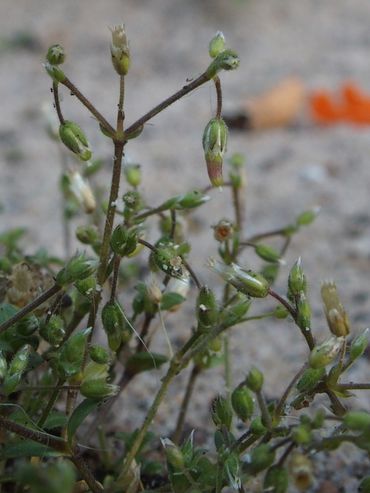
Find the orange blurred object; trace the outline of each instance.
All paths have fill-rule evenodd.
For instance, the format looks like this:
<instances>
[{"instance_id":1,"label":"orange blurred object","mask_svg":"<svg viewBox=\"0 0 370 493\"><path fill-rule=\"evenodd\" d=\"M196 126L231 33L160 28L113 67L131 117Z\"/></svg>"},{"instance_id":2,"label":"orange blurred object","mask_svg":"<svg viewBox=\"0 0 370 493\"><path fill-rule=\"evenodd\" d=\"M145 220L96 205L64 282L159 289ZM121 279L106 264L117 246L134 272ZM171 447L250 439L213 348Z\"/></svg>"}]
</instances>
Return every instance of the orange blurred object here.
<instances>
[{"instance_id":1,"label":"orange blurred object","mask_svg":"<svg viewBox=\"0 0 370 493\"><path fill-rule=\"evenodd\" d=\"M314 121L323 124L332 124L344 122L351 122L360 125L370 125L370 95L367 94L353 82L348 82L342 85L338 94L334 94L324 90L316 91L312 93L309 100L311 112Z\"/></svg>"}]
</instances>

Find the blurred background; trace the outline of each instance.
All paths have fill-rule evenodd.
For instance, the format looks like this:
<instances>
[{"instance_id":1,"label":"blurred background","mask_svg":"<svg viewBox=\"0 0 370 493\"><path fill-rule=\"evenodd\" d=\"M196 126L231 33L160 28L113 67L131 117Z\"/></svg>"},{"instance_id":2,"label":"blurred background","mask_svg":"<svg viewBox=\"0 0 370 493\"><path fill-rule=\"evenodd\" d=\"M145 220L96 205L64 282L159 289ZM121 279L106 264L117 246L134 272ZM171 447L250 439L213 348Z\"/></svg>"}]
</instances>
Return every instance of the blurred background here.
<instances>
[{"instance_id":1,"label":"blurred background","mask_svg":"<svg viewBox=\"0 0 370 493\"><path fill-rule=\"evenodd\" d=\"M290 266L300 254L309 280L316 334L325 336L325 324L320 302L320 282L326 278L336 281L355 333L370 324L370 208L370 125L335 119L323 126L311 115L310 96L323 89L335 94L348 80L370 95L370 2L366 0L197 0L62 0L0 0L0 89L1 107L0 130L0 232L15 226L27 226L27 252L46 245L54 254L63 253L59 187L60 167L58 149L47 135L41 109L44 103L51 101L50 81L41 64L49 44L61 43L67 51L66 71L69 77L109 120L113 120L117 102L118 80L111 66L109 49L110 35L109 26L124 23L130 41L132 65L126 84L126 120L128 124L202 72L209 62L208 42L217 30L224 32L228 46L239 52L241 63L238 71L222 74L225 115L245 111L247 99L262 95L288 77L298 77L306 98L289 125L261 131L231 131L228 153L240 152L246 156L248 184L246 191L246 229L249 235L288 224L300 212L317 205L322 209L315 223L296 237L287 255L278 286L283 292ZM141 137L127 146L127 160L142 164L145 194L149 203L157 204L170 195L205 186L208 182L201 143L203 128L213 114L216 105L213 87L207 85L172 106L147 125ZM247 332L236 332L232 340L236 378L245 373L251 360L268 369L268 387L272 396L297 367L306 348L293 326L262 322ZM228 191L212 192L212 199L201 211L192 261L207 279L204 251L211 254L217 250L210 227L216 220L232 215ZM109 177L110 147L85 109L64 92L62 105L66 116L81 125L92 144L95 155L106 159L105 177ZM205 418L204 401L193 408L192 423L196 428ZM218 387L220 375L202 381L198 384L211 395ZM358 370L360 375L369 375L368 362L364 360ZM364 396L353 403L359 407L366 400Z\"/></svg>"}]
</instances>

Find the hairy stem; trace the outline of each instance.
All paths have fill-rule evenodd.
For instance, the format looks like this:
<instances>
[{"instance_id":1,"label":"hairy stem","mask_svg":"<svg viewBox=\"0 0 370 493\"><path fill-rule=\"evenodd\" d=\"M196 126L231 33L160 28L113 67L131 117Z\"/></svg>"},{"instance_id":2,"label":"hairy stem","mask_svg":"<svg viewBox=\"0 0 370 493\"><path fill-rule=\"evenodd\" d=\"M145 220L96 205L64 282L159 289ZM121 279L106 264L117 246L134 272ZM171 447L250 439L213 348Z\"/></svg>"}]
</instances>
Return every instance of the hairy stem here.
<instances>
[{"instance_id":1,"label":"hairy stem","mask_svg":"<svg viewBox=\"0 0 370 493\"><path fill-rule=\"evenodd\" d=\"M200 368L195 365L192 369L191 374L190 372L189 378L184 396L181 405L174 433L172 439L174 443L179 444L183 430L185 419L187 413L191 398L192 394L194 390L196 380L200 372Z\"/></svg>"}]
</instances>

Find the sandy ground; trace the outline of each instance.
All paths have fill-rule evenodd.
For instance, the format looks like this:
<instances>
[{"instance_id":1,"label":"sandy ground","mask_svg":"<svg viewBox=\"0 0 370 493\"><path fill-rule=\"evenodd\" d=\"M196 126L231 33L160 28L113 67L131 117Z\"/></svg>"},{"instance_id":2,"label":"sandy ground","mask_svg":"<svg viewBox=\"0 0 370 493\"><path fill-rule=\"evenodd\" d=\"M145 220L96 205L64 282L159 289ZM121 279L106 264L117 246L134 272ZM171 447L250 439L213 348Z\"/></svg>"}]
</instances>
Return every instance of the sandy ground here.
<instances>
[{"instance_id":1,"label":"sandy ground","mask_svg":"<svg viewBox=\"0 0 370 493\"><path fill-rule=\"evenodd\" d=\"M49 43L62 42L68 54L67 73L83 92L113 121L118 84L110 65L108 26L124 22L130 39L133 62L126 88L126 117L128 124L183 85L187 79L199 75L208 62L207 46L210 38L219 28L225 33L229 46L238 51L241 59L240 70L222 76L225 111L236 109L245 97L259 93L290 74L300 76L308 87L334 89L345 80L352 79L370 90L370 3L366 0L283 0L199 0L157 0L152 2L141 0L64 0L60 2L45 0L0 0L0 88L1 108L0 131L0 201L4 211L0 216L0 230L16 226L28 226L27 250L31 252L37 247L46 246L56 253L62 252L59 202L57 188L60 168L56 146L47 138L39 111L43 102L50 100L50 82L40 63ZM349 126L320 128L305 121L295 128L258 133L230 134L229 153L240 152L246 155L248 177L246 225L249 234L287 224L298 212L317 205L322 207L321 214L313 226L295 238L287 256L278 287L283 290L290 265L301 254L311 287L310 291L316 334L323 338L326 332L320 301L320 280L331 279L336 281L356 332L369 325L370 223L369 201L370 179L370 128ZM141 137L127 148L128 158L143 165L145 195L156 204L165 197L207 184L201 145L201 134L216 105L213 91L207 86L182 100L152 121ZM253 363L266 370L267 390L273 397L299 367L305 346L292 324L258 323L235 334L232 340L236 383ZM220 218L231 215L227 190L222 193L213 192L211 201L197 216L203 230L197 231L192 261L206 280L209 275L204 268L205 255L216 250L209 227ZM66 115L83 126L92 142L96 155L106 157L109 168L110 148L96 129L95 121L65 93L63 104ZM203 397L194 403L190 419L192 427L208 425L207 403ZM198 383L201 393L211 397L218 389L223 377L215 372L209 373ZM134 401L146 408L145 395L157 388L157 379L131 389ZM164 406L158 423L165 431L173 421L176 398L174 394ZM31 48L13 48L6 43L25 32L34 40ZM368 380L369 364L364 359L353 378ZM368 400L364 395L351 401L351 406L365 406ZM250 254L245 261L256 266L256 258ZM348 484L343 491L353 491L353 482ZM178 330L169 321L169 330Z\"/></svg>"}]
</instances>

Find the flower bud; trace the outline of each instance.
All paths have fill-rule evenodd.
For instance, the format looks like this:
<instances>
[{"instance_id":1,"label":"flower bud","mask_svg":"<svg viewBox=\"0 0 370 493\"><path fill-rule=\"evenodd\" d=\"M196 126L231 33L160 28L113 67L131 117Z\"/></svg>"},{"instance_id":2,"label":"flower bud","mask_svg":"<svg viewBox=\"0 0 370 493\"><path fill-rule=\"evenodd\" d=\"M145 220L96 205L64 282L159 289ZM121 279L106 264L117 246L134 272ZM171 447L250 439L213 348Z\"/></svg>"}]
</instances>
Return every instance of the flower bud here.
<instances>
[{"instance_id":1,"label":"flower bud","mask_svg":"<svg viewBox=\"0 0 370 493\"><path fill-rule=\"evenodd\" d=\"M94 245L99 241L100 237L99 232L96 226L94 225L82 225L77 227L76 232L76 236L77 238L81 243L90 245Z\"/></svg>"},{"instance_id":2,"label":"flower bud","mask_svg":"<svg viewBox=\"0 0 370 493\"><path fill-rule=\"evenodd\" d=\"M212 226L212 227L214 231L214 237L217 241L222 242L231 239L234 233L234 227L233 223L226 219L221 219L216 225Z\"/></svg>"},{"instance_id":3,"label":"flower bud","mask_svg":"<svg viewBox=\"0 0 370 493\"><path fill-rule=\"evenodd\" d=\"M129 229L122 224L117 225L112 234L111 241L111 245L113 252L122 257L127 256L134 252L137 246L138 236L136 228L131 228Z\"/></svg>"},{"instance_id":4,"label":"flower bud","mask_svg":"<svg viewBox=\"0 0 370 493\"><path fill-rule=\"evenodd\" d=\"M67 263L65 267L58 272L55 279L57 284L61 286L64 286L86 278L94 274L97 268L97 260L89 259L83 254L78 254L71 258Z\"/></svg>"},{"instance_id":5,"label":"flower bud","mask_svg":"<svg viewBox=\"0 0 370 493\"><path fill-rule=\"evenodd\" d=\"M86 278L75 282L75 286L80 293L85 296L91 299L93 295L96 290L97 285L97 281L95 276L90 276Z\"/></svg>"},{"instance_id":6,"label":"flower bud","mask_svg":"<svg viewBox=\"0 0 370 493\"><path fill-rule=\"evenodd\" d=\"M80 387L80 391L82 395L88 398L95 399L102 399L114 396L118 394L119 390L119 386L107 383L105 379L92 379L83 382Z\"/></svg>"},{"instance_id":7,"label":"flower bud","mask_svg":"<svg viewBox=\"0 0 370 493\"><path fill-rule=\"evenodd\" d=\"M112 41L110 46L112 59L112 63L117 73L121 76L125 76L128 72L131 63L129 47L127 37L123 25L118 25L111 28L112 36Z\"/></svg>"},{"instance_id":8,"label":"flower bud","mask_svg":"<svg viewBox=\"0 0 370 493\"><path fill-rule=\"evenodd\" d=\"M288 490L289 478L287 470L281 466L276 465L269 468L265 476L263 485L264 491L272 493L284 493Z\"/></svg>"},{"instance_id":9,"label":"flower bud","mask_svg":"<svg viewBox=\"0 0 370 493\"><path fill-rule=\"evenodd\" d=\"M47 323L42 326L40 330L40 334L47 342L53 346L58 347L64 339L65 335L64 320L58 315L52 315Z\"/></svg>"},{"instance_id":10,"label":"flower bud","mask_svg":"<svg viewBox=\"0 0 370 493\"><path fill-rule=\"evenodd\" d=\"M346 414L343 418L343 424L349 429L354 431L367 432L370 430L370 413L363 411L351 411Z\"/></svg>"},{"instance_id":11,"label":"flower bud","mask_svg":"<svg viewBox=\"0 0 370 493\"><path fill-rule=\"evenodd\" d=\"M184 456L180 448L175 444L168 438L164 438L166 439L161 439L162 444L165 450L166 456L168 463L178 471L183 469L185 465Z\"/></svg>"},{"instance_id":12,"label":"flower bud","mask_svg":"<svg viewBox=\"0 0 370 493\"><path fill-rule=\"evenodd\" d=\"M83 363L87 339L91 332L91 328L87 328L72 335L63 345L61 349L58 364L60 374L64 377L69 378L79 373Z\"/></svg>"},{"instance_id":13,"label":"flower bud","mask_svg":"<svg viewBox=\"0 0 370 493\"><path fill-rule=\"evenodd\" d=\"M126 364L126 370L130 376L142 372L160 368L160 366L167 362L168 358L164 355L158 353L150 352L146 352L142 351L134 354L130 356Z\"/></svg>"},{"instance_id":14,"label":"flower bud","mask_svg":"<svg viewBox=\"0 0 370 493\"><path fill-rule=\"evenodd\" d=\"M274 263L278 263L282 262L280 257L280 253L273 248L268 245L263 244L259 244L255 246L255 251L258 256L264 260L268 262Z\"/></svg>"},{"instance_id":15,"label":"flower bud","mask_svg":"<svg viewBox=\"0 0 370 493\"><path fill-rule=\"evenodd\" d=\"M89 354L91 359L95 362L102 365L107 364L110 362L110 356L108 351L103 346L97 345L91 345L89 348Z\"/></svg>"},{"instance_id":16,"label":"flower bud","mask_svg":"<svg viewBox=\"0 0 370 493\"><path fill-rule=\"evenodd\" d=\"M267 296L269 292L269 285L265 278L259 274L254 272L251 270L244 270L239 265L232 263L229 265L222 264L210 258L209 266L213 271L217 273L227 282L235 287L239 291L249 296L257 298L263 298Z\"/></svg>"},{"instance_id":17,"label":"flower bud","mask_svg":"<svg viewBox=\"0 0 370 493\"><path fill-rule=\"evenodd\" d=\"M64 73L60 68L59 66L55 65L53 65L47 62L43 64L44 67L47 72L54 82L59 83L61 83L65 81L66 77Z\"/></svg>"},{"instance_id":18,"label":"flower bud","mask_svg":"<svg viewBox=\"0 0 370 493\"><path fill-rule=\"evenodd\" d=\"M291 269L289 274L288 281L288 296L290 299L294 299L300 295L301 293L306 294L307 290L307 284L306 277L301 266L301 258L298 259Z\"/></svg>"},{"instance_id":19,"label":"flower bud","mask_svg":"<svg viewBox=\"0 0 370 493\"><path fill-rule=\"evenodd\" d=\"M263 435L266 433L267 429L263 423L262 422L262 418L259 416L258 416L251 421L250 428L251 433L252 433L258 437Z\"/></svg>"},{"instance_id":20,"label":"flower bud","mask_svg":"<svg viewBox=\"0 0 370 493\"><path fill-rule=\"evenodd\" d=\"M219 71L224 70L232 70L237 69L240 63L240 60L237 54L233 50L227 49L217 55L208 67L206 72L209 80L215 77Z\"/></svg>"},{"instance_id":21,"label":"flower bud","mask_svg":"<svg viewBox=\"0 0 370 493\"><path fill-rule=\"evenodd\" d=\"M225 39L224 34L220 31L218 31L211 40L209 44L209 54L211 58L215 58L218 55L225 50Z\"/></svg>"},{"instance_id":22,"label":"flower bud","mask_svg":"<svg viewBox=\"0 0 370 493\"><path fill-rule=\"evenodd\" d=\"M197 302L197 309L198 329L201 331L205 331L209 330L217 323L218 317L218 310L217 301L213 292L213 291L206 286L203 286L199 291Z\"/></svg>"},{"instance_id":23,"label":"flower bud","mask_svg":"<svg viewBox=\"0 0 370 493\"><path fill-rule=\"evenodd\" d=\"M208 201L210 197L197 190L193 190L193 191L183 195L177 197L177 200L173 208L177 210L189 209L197 207L203 204Z\"/></svg>"},{"instance_id":24,"label":"flower bud","mask_svg":"<svg viewBox=\"0 0 370 493\"><path fill-rule=\"evenodd\" d=\"M315 208L303 212L297 216L296 221L296 225L299 226L306 226L311 224L316 218L319 213L321 208L319 207L315 207Z\"/></svg>"},{"instance_id":25,"label":"flower bud","mask_svg":"<svg viewBox=\"0 0 370 493\"><path fill-rule=\"evenodd\" d=\"M295 451L291 456L289 464L289 469L290 475L293 480L296 487L299 491L306 491L312 485L313 481L313 471L312 464L309 458L301 453Z\"/></svg>"},{"instance_id":26,"label":"flower bud","mask_svg":"<svg viewBox=\"0 0 370 493\"><path fill-rule=\"evenodd\" d=\"M316 369L323 368L335 360L343 345L344 341L344 337L332 337L321 344L314 347L309 356L309 361L310 367Z\"/></svg>"},{"instance_id":27,"label":"flower bud","mask_svg":"<svg viewBox=\"0 0 370 493\"><path fill-rule=\"evenodd\" d=\"M311 308L309 303L304 293L302 291L298 298L296 306L297 306L297 324L302 330L309 331L311 326Z\"/></svg>"},{"instance_id":28,"label":"flower bud","mask_svg":"<svg viewBox=\"0 0 370 493\"><path fill-rule=\"evenodd\" d=\"M272 464L275 458L275 452L266 444L262 444L257 446L252 450L250 458L250 462L248 465L248 470L251 474L255 475L267 468Z\"/></svg>"},{"instance_id":29,"label":"flower bud","mask_svg":"<svg viewBox=\"0 0 370 493\"><path fill-rule=\"evenodd\" d=\"M65 62L65 53L64 49L61 45L57 44L53 44L55 45L50 46L47 53L46 58L48 62L52 65L59 65Z\"/></svg>"},{"instance_id":30,"label":"flower bud","mask_svg":"<svg viewBox=\"0 0 370 493\"><path fill-rule=\"evenodd\" d=\"M25 317L16 324L15 329L18 334L25 337L28 337L34 333L39 327L39 322L38 318L34 315L30 315Z\"/></svg>"},{"instance_id":31,"label":"flower bud","mask_svg":"<svg viewBox=\"0 0 370 493\"><path fill-rule=\"evenodd\" d=\"M369 329L366 329L363 333L356 337L352 342L350 348L350 361L354 361L363 355L368 345L368 335Z\"/></svg>"},{"instance_id":32,"label":"flower bud","mask_svg":"<svg viewBox=\"0 0 370 493\"><path fill-rule=\"evenodd\" d=\"M227 127L222 118L214 118L209 121L203 133L203 146L208 173L212 186L221 186L223 183L222 169L223 161L223 157L226 150L228 133Z\"/></svg>"},{"instance_id":33,"label":"flower bud","mask_svg":"<svg viewBox=\"0 0 370 493\"><path fill-rule=\"evenodd\" d=\"M96 205L96 201L92 190L87 179L83 178L81 174L77 171L73 171L68 173L67 178L67 183L69 190L80 206L82 206L84 210L87 214L94 212Z\"/></svg>"},{"instance_id":34,"label":"flower bud","mask_svg":"<svg viewBox=\"0 0 370 493\"><path fill-rule=\"evenodd\" d=\"M125 205L125 216L130 216L130 214L139 210L142 208L142 200L141 196L139 192L135 190L131 190L127 192L122 196L122 199Z\"/></svg>"},{"instance_id":35,"label":"flower bud","mask_svg":"<svg viewBox=\"0 0 370 493\"><path fill-rule=\"evenodd\" d=\"M108 344L111 350L116 352L119 348L125 338L127 343L127 340L124 336L127 331L126 322L123 311L121 307L118 302L114 301L115 302L109 302L103 307L101 316L104 329L106 333L108 340Z\"/></svg>"},{"instance_id":36,"label":"flower bud","mask_svg":"<svg viewBox=\"0 0 370 493\"><path fill-rule=\"evenodd\" d=\"M321 294L324 306L324 309L328 325L331 332L338 337L347 336L350 331L349 321L346 313L338 295L336 285L331 282L324 282L321 288Z\"/></svg>"},{"instance_id":37,"label":"flower bud","mask_svg":"<svg viewBox=\"0 0 370 493\"><path fill-rule=\"evenodd\" d=\"M124 174L129 185L136 188L140 185L142 176L141 175L141 168L139 164L126 164L124 167Z\"/></svg>"},{"instance_id":38,"label":"flower bud","mask_svg":"<svg viewBox=\"0 0 370 493\"><path fill-rule=\"evenodd\" d=\"M235 388L231 395L231 403L234 411L241 421L245 422L250 419L253 413L254 407L254 402L249 390L244 383Z\"/></svg>"},{"instance_id":39,"label":"flower bud","mask_svg":"<svg viewBox=\"0 0 370 493\"><path fill-rule=\"evenodd\" d=\"M298 381L296 387L298 391L302 393L309 392L315 388L325 375L325 368L320 368L316 369L312 368L307 368L304 372L300 379Z\"/></svg>"},{"instance_id":40,"label":"flower bud","mask_svg":"<svg viewBox=\"0 0 370 493\"><path fill-rule=\"evenodd\" d=\"M246 378L245 382L248 388L252 391L256 393L256 392L260 392L262 388L264 379L263 374L255 367L253 367L249 372Z\"/></svg>"},{"instance_id":41,"label":"flower bud","mask_svg":"<svg viewBox=\"0 0 370 493\"><path fill-rule=\"evenodd\" d=\"M59 134L60 138L65 145L83 161L88 161L92 155L87 138L81 128L75 123L71 121L65 121L60 125L59 130Z\"/></svg>"},{"instance_id":42,"label":"flower bud","mask_svg":"<svg viewBox=\"0 0 370 493\"><path fill-rule=\"evenodd\" d=\"M231 426L233 416L231 407L228 400L220 395L213 399L211 406L211 416L214 423L217 427L225 426L229 431Z\"/></svg>"},{"instance_id":43,"label":"flower bud","mask_svg":"<svg viewBox=\"0 0 370 493\"><path fill-rule=\"evenodd\" d=\"M22 374L26 370L29 360L32 349L31 345L26 344L19 349L14 356L9 366L8 370L7 375Z\"/></svg>"}]
</instances>

